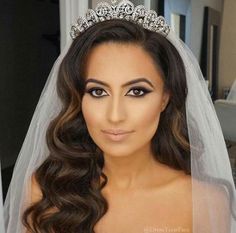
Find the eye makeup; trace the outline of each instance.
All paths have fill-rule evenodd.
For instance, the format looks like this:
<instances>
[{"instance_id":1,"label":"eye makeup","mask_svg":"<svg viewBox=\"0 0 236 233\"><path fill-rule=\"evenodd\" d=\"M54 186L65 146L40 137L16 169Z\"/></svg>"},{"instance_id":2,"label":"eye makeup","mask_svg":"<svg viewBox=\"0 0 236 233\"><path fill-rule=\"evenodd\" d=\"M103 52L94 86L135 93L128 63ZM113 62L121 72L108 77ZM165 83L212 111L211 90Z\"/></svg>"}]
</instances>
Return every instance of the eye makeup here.
<instances>
[{"instance_id":1,"label":"eye makeup","mask_svg":"<svg viewBox=\"0 0 236 233\"><path fill-rule=\"evenodd\" d=\"M141 78L139 78L131 80L126 83L123 84L122 87L125 87L130 85L133 84L141 82L145 82L146 83L152 87L154 88L154 86L151 81L143 77ZM108 84L103 81L92 78L90 78L85 81L85 85L90 82L100 84L104 86L109 87L109 84Z\"/></svg>"},{"instance_id":2,"label":"eye makeup","mask_svg":"<svg viewBox=\"0 0 236 233\"><path fill-rule=\"evenodd\" d=\"M132 91L133 94L129 95L126 94L126 96L129 96L137 98L142 97L143 97L147 94L151 92L152 92L152 91L146 88L139 86L135 86L137 87L133 87L127 92L130 93ZM99 87L91 87L93 88L88 88L86 91L86 93L89 93L92 97L97 98L101 98L105 96L109 96L107 94L105 95L101 95L101 93L106 92L103 88ZM96 91L99 91L100 94L96 93Z\"/></svg>"}]
</instances>

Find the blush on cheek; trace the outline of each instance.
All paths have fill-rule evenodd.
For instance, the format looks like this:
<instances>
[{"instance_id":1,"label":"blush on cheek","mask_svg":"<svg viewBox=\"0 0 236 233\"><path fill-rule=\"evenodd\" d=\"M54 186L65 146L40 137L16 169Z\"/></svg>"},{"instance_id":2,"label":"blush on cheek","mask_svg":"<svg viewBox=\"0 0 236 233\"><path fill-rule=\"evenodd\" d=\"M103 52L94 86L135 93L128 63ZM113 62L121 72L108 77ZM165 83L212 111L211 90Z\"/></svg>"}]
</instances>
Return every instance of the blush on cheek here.
<instances>
[{"instance_id":1,"label":"blush on cheek","mask_svg":"<svg viewBox=\"0 0 236 233\"><path fill-rule=\"evenodd\" d=\"M149 114L145 114L140 124L142 125L140 125L143 129L147 129L150 133L154 135L158 127L159 123L159 122L161 111L159 107L155 109L153 109L153 108L148 111L145 112Z\"/></svg>"},{"instance_id":2,"label":"blush on cheek","mask_svg":"<svg viewBox=\"0 0 236 233\"><path fill-rule=\"evenodd\" d=\"M85 98L87 97L85 96L82 101L82 112L86 122L87 123L93 122L94 118L94 110L91 102L87 100L89 99Z\"/></svg>"},{"instance_id":3,"label":"blush on cheek","mask_svg":"<svg viewBox=\"0 0 236 233\"><path fill-rule=\"evenodd\" d=\"M152 104L148 106L144 109L142 111L142 117L143 123L149 125L153 122L157 122L158 119L158 122L160 117L161 111L161 104L159 104L159 101L156 106L153 104Z\"/></svg>"},{"instance_id":4,"label":"blush on cheek","mask_svg":"<svg viewBox=\"0 0 236 233\"><path fill-rule=\"evenodd\" d=\"M103 122L104 120L102 114L103 111L96 111L97 107L95 107L93 103L85 99L84 100L82 103L82 111L85 121L86 124L89 131L90 135L94 135L97 130Z\"/></svg>"}]
</instances>

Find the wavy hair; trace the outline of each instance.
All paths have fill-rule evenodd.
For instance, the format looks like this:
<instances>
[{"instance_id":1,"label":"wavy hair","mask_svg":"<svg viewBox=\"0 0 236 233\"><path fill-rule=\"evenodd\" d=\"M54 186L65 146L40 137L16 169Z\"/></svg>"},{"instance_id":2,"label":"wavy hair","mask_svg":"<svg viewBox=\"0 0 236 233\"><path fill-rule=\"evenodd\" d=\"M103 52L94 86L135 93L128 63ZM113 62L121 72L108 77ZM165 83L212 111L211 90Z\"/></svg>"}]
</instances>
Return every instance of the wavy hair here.
<instances>
[{"instance_id":1,"label":"wavy hair","mask_svg":"<svg viewBox=\"0 0 236 233\"><path fill-rule=\"evenodd\" d=\"M33 233L47 233L51 232L64 233L94 233L93 227L108 210L108 203L100 191L106 184L108 179L102 171L104 164L103 152L97 146L89 135L81 109L81 104L85 89L85 70L86 60L91 49L99 44L108 42L121 43L131 43L142 47L152 57L156 66L163 74L164 88L170 92L171 96L167 107L161 114L158 128L151 142L152 152L156 160L178 170L182 170L187 174L191 174L190 157L190 148L186 121L185 104L187 93L186 74L183 62L175 47L161 34L145 29L139 25L128 21L120 20L111 20L98 23L89 28L75 39L61 63L58 74L57 89L63 107L59 114L51 123L47 131L47 143L50 153L47 158L35 172L34 176L42 192L42 199L28 207L25 211L22 218L23 224Z\"/></svg>"}]
</instances>

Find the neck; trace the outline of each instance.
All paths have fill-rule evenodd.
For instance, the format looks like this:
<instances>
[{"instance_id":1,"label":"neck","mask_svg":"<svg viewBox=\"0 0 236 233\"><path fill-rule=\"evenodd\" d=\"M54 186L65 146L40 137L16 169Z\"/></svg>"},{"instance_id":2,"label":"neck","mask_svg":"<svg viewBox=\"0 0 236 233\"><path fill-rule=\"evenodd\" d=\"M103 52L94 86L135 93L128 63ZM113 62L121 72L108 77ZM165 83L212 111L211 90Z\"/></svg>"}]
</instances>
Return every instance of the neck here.
<instances>
[{"instance_id":1,"label":"neck","mask_svg":"<svg viewBox=\"0 0 236 233\"><path fill-rule=\"evenodd\" d=\"M108 186L114 190L130 190L145 186L149 182L153 180L154 175L157 171L157 167L158 163L154 160L153 156L149 150L141 150L143 151L136 152L132 154L119 156L110 155L104 153L104 157L105 163L103 171L108 178Z\"/></svg>"}]
</instances>

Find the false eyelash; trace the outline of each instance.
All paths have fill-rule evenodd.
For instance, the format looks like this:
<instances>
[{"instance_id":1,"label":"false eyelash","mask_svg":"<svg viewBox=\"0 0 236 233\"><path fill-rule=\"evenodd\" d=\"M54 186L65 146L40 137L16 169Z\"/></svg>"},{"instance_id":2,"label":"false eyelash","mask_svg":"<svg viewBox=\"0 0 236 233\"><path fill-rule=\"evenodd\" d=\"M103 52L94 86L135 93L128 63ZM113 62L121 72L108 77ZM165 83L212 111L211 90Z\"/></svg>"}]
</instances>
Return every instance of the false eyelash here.
<instances>
[{"instance_id":1,"label":"false eyelash","mask_svg":"<svg viewBox=\"0 0 236 233\"><path fill-rule=\"evenodd\" d=\"M137 98L138 97L142 97L151 92L151 91L143 87L133 87L127 92L130 92L132 90L136 90L143 91L143 94L141 95L135 95L137 96L133 95L129 95L129 96ZM95 88L92 88L86 91L88 93L93 97L96 98L101 98L105 96L96 96L92 95L92 92L95 90L100 90L105 91L101 88L93 87Z\"/></svg>"}]
</instances>

